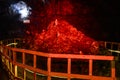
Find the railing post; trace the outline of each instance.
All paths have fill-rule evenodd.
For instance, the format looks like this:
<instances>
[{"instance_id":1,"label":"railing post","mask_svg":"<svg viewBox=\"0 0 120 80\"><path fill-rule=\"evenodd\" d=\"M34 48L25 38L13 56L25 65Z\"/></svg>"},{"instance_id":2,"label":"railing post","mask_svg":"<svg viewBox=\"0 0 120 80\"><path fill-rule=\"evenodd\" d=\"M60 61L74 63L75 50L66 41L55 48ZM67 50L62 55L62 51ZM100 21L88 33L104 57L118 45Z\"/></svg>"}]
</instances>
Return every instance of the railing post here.
<instances>
[{"instance_id":1,"label":"railing post","mask_svg":"<svg viewBox=\"0 0 120 80\"><path fill-rule=\"evenodd\" d=\"M5 47L3 47L3 54L6 55L8 54L6 53L7 51Z\"/></svg>"},{"instance_id":2,"label":"railing post","mask_svg":"<svg viewBox=\"0 0 120 80\"><path fill-rule=\"evenodd\" d=\"M34 72L34 80L36 80L36 72Z\"/></svg>"},{"instance_id":3,"label":"railing post","mask_svg":"<svg viewBox=\"0 0 120 80\"><path fill-rule=\"evenodd\" d=\"M107 43L106 41L104 47L107 48Z\"/></svg>"},{"instance_id":4,"label":"railing post","mask_svg":"<svg viewBox=\"0 0 120 80\"><path fill-rule=\"evenodd\" d=\"M13 51L13 61L16 62L16 52Z\"/></svg>"},{"instance_id":5,"label":"railing post","mask_svg":"<svg viewBox=\"0 0 120 80\"><path fill-rule=\"evenodd\" d=\"M92 66L93 60L91 59L89 59L89 75L92 76Z\"/></svg>"},{"instance_id":6,"label":"railing post","mask_svg":"<svg viewBox=\"0 0 120 80\"><path fill-rule=\"evenodd\" d=\"M68 80L70 80L71 68L71 58L68 58Z\"/></svg>"},{"instance_id":7,"label":"railing post","mask_svg":"<svg viewBox=\"0 0 120 80\"><path fill-rule=\"evenodd\" d=\"M34 62L33 67L36 68L36 55L34 55ZM36 80L36 72L34 72L34 80Z\"/></svg>"},{"instance_id":8,"label":"railing post","mask_svg":"<svg viewBox=\"0 0 120 80\"><path fill-rule=\"evenodd\" d=\"M22 53L22 63L25 64L25 53Z\"/></svg>"},{"instance_id":9,"label":"railing post","mask_svg":"<svg viewBox=\"0 0 120 80\"><path fill-rule=\"evenodd\" d=\"M15 41L17 40L13 39L13 43L17 42ZM16 45L12 46L15 47L15 46Z\"/></svg>"},{"instance_id":10,"label":"railing post","mask_svg":"<svg viewBox=\"0 0 120 80\"><path fill-rule=\"evenodd\" d=\"M17 77L18 76L17 71L17 65L15 65L15 77Z\"/></svg>"},{"instance_id":11,"label":"railing post","mask_svg":"<svg viewBox=\"0 0 120 80\"><path fill-rule=\"evenodd\" d=\"M3 41L0 41L0 44L3 44Z\"/></svg>"},{"instance_id":12,"label":"railing post","mask_svg":"<svg viewBox=\"0 0 120 80\"><path fill-rule=\"evenodd\" d=\"M114 60L112 61L111 62L111 75L113 79L114 80L115 80L115 60Z\"/></svg>"},{"instance_id":13,"label":"railing post","mask_svg":"<svg viewBox=\"0 0 120 80\"><path fill-rule=\"evenodd\" d=\"M26 70L24 68L24 80L26 80Z\"/></svg>"},{"instance_id":14,"label":"railing post","mask_svg":"<svg viewBox=\"0 0 120 80\"><path fill-rule=\"evenodd\" d=\"M25 53L22 53L22 62L24 66L25 64ZM25 68L23 72L24 76L24 80L26 80L26 73Z\"/></svg>"},{"instance_id":15,"label":"railing post","mask_svg":"<svg viewBox=\"0 0 120 80\"><path fill-rule=\"evenodd\" d=\"M36 55L34 55L34 65L33 63L35 69L36 67Z\"/></svg>"},{"instance_id":16,"label":"railing post","mask_svg":"<svg viewBox=\"0 0 120 80\"><path fill-rule=\"evenodd\" d=\"M16 60L16 53L17 52L13 51L13 61L15 64ZM14 72L16 78L17 76L17 65L14 65Z\"/></svg>"},{"instance_id":17,"label":"railing post","mask_svg":"<svg viewBox=\"0 0 120 80\"><path fill-rule=\"evenodd\" d=\"M106 48L109 49L113 50L113 42L108 43L110 44L110 48ZM111 50L110 53L111 57L113 54Z\"/></svg>"},{"instance_id":18,"label":"railing post","mask_svg":"<svg viewBox=\"0 0 120 80\"><path fill-rule=\"evenodd\" d=\"M13 74L12 66L12 63L10 61L10 70Z\"/></svg>"},{"instance_id":19,"label":"railing post","mask_svg":"<svg viewBox=\"0 0 120 80\"><path fill-rule=\"evenodd\" d=\"M7 63L7 67L10 71L9 60L7 58L6 63L7 61L6 65Z\"/></svg>"},{"instance_id":20,"label":"railing post","mask_svg":"<svg viewBox=\"0 0 120 80\"><path fill-rule=\"evenodd\" d=\"M48 71L48 79L46 80L51 80L51 74L50 76L51 68L51 59L52 58L48 57L47 65Z\"/></svg>"},{"instance_id":21,"label":"railing post","mask_svg":"<svg viewBox=\"0 0 120 80\"><path fill-rule=\"evenodd\" d=\"M3 46L2 46L2 43L0 43L0 52L3 53ZM2 41L1 41L2 42Z\"/></svg>"},{"instance_id":22,"label":"railing post","mask_svg":"<svg viewBox=\"0 0 120 80\"><path fill-rule=\"evenodd\" d=\"M6 64L5 63L5 56L2 55L2 63Z\"/></svg>"}]
</instances>

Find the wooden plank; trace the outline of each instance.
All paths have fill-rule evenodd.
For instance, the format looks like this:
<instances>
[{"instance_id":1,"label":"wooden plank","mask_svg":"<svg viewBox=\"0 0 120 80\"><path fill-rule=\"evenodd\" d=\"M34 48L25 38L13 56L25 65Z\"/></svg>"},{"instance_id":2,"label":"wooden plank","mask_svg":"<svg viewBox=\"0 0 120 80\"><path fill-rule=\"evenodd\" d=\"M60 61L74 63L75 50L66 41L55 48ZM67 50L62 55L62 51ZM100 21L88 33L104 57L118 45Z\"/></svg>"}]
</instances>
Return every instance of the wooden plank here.
<instances>
[{"instance_id":1,"label":"wooden plank","mask_svg":"<svg viewBox=\"0 0 120 80\"><path fill-rule=\"evenodd\" d=\"M82 79L86 79L90 80L88 79L93 80L112 80L114 79L110 77L96 76L85 75L75 74L70 74L71 79L72 78ZM54 76L60 78L67 78L69 75L67 73L63 73L51 72L51 74L54 78Z\"/></svg>"},{"instance_id":2,"label":"wooden plank","mask_svg":"<svg viewBox=\"0 0 120 80\"><path fill-rule=\"evenodd\" d=\"M52 77L65 78L69 77L69 75L67 73L62 73L60 72L58 73L58 72L51 72L51 75ZM70 76L71 76L71 75Z\"/></svg>"},{"instance_id":3,"label":"wooden plank","mask_svg":"<svg viewBox=\"0 0 120 80\"><path fill-rule=\"evenodd\" d=\"M86 59L99 60L114 60L114 56L105 56L91 55L81 55L67 54L49 54L48 53L49 57L56 58L65 58L78 59Z\"/></svg>"},{"instance_id":4,"label":"wooden plank","mask_svg":"<svg viewBox=\"0 0 120 80\"><path fill-rule=\"evenodd\" d=\"M14 51L26 53L31 54L35 55L33 54L40 56L46 57L59 58L71 58L76 59L74 58L79 59L88 59L101 60L114 60L114 57L112 56L106 56L92 55L86 55L72 54L58 54L50 53L46 53L34 51L22 49L13 48L5 47L8 48Z\"/></svg>"},{"instance_id":5,"label":"wooden plank","mask_svg":"<svg viewBox=\"0 0 120 80\"><path fill-rule=\"evenodd\" d=\"M31 66L21 64L17 62L13 64L16 65L22 68L30 70L37 73L43 74L47 76L48 75L48 71L43 70L36 68L35 68Z\"/></svg>"},{"instance_id":6,"label":"wooden plank","mask_svg":"<svg viewBox=\"0 0 120 80\"><path fill-rule=\"evenodd\" d=\"M116 80L110 77L97 76L93 76L92 75L91 80Z\"/></svg>"}]
</instances>

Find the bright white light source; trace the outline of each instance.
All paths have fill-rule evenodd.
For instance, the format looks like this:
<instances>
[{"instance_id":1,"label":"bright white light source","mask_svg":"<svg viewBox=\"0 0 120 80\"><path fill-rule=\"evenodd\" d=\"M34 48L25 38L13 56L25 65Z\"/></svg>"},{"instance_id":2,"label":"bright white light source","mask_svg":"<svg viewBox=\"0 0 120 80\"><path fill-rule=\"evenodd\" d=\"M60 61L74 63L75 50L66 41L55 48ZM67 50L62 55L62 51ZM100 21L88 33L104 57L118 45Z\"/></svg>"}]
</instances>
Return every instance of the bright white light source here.
<instances>
[{"instance_id":1,"label":"bright white light source","mask_svg":"<svg viewBox=\"0 0 120 80\"><path fill-rule=\"evenodd\" d=\"M20 15L19 19L23 21L24 20L28 18L31 13L30 11L31 9L32 8L28 7L26 3L22 1L17 2L19 3L11 4L9 8L10 9L10 13L13 15Z\"/></svg>"}]
</instances>

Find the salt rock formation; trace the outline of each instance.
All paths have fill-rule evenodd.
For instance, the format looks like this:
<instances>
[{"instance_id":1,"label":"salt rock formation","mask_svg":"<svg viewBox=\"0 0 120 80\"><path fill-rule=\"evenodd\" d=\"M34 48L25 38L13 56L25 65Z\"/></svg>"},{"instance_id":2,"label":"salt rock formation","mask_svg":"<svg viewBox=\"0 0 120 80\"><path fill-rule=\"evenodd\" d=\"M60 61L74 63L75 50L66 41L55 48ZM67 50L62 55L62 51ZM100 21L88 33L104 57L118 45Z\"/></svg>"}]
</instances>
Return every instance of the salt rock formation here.
<instances>
[{"instance_id":1,"label":"salt rock formation","mask_svg":"<svg viewBox=\"0 0 120 80\"><path fill-rule=\"evenodd\" d=\"M79 31L74 27L64 20L59 20L55 19L57 20L51 22L46 30L43 30L40 34L36 34L35 37L34 41L32 42L34 43L33 48L34 50L46 52L53 53L71 54L97 54L98 52L98 46L99 48L98 42L82 33L83 32Z\"/></svg>"}]
</instances>

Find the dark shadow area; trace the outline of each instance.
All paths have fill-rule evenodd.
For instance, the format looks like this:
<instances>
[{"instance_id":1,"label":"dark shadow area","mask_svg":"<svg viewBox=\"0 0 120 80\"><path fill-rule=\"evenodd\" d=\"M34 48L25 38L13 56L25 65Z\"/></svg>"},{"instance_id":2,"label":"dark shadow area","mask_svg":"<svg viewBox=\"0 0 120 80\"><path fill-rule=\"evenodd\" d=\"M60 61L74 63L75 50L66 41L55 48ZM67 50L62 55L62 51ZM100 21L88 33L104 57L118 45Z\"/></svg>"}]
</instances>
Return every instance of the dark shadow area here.
<instances>
[{"instance_id":1,"label":"dark shadow area","mask_svg":"<svg viewBox=\"0 0 120 80\"><path fill-rule=\"evenodd\" d=\"M0 58L0 80L9 80L9 77L7 72L6 71L3 67L1 59L1 55Z\"/></svg>"}]
</instances>

